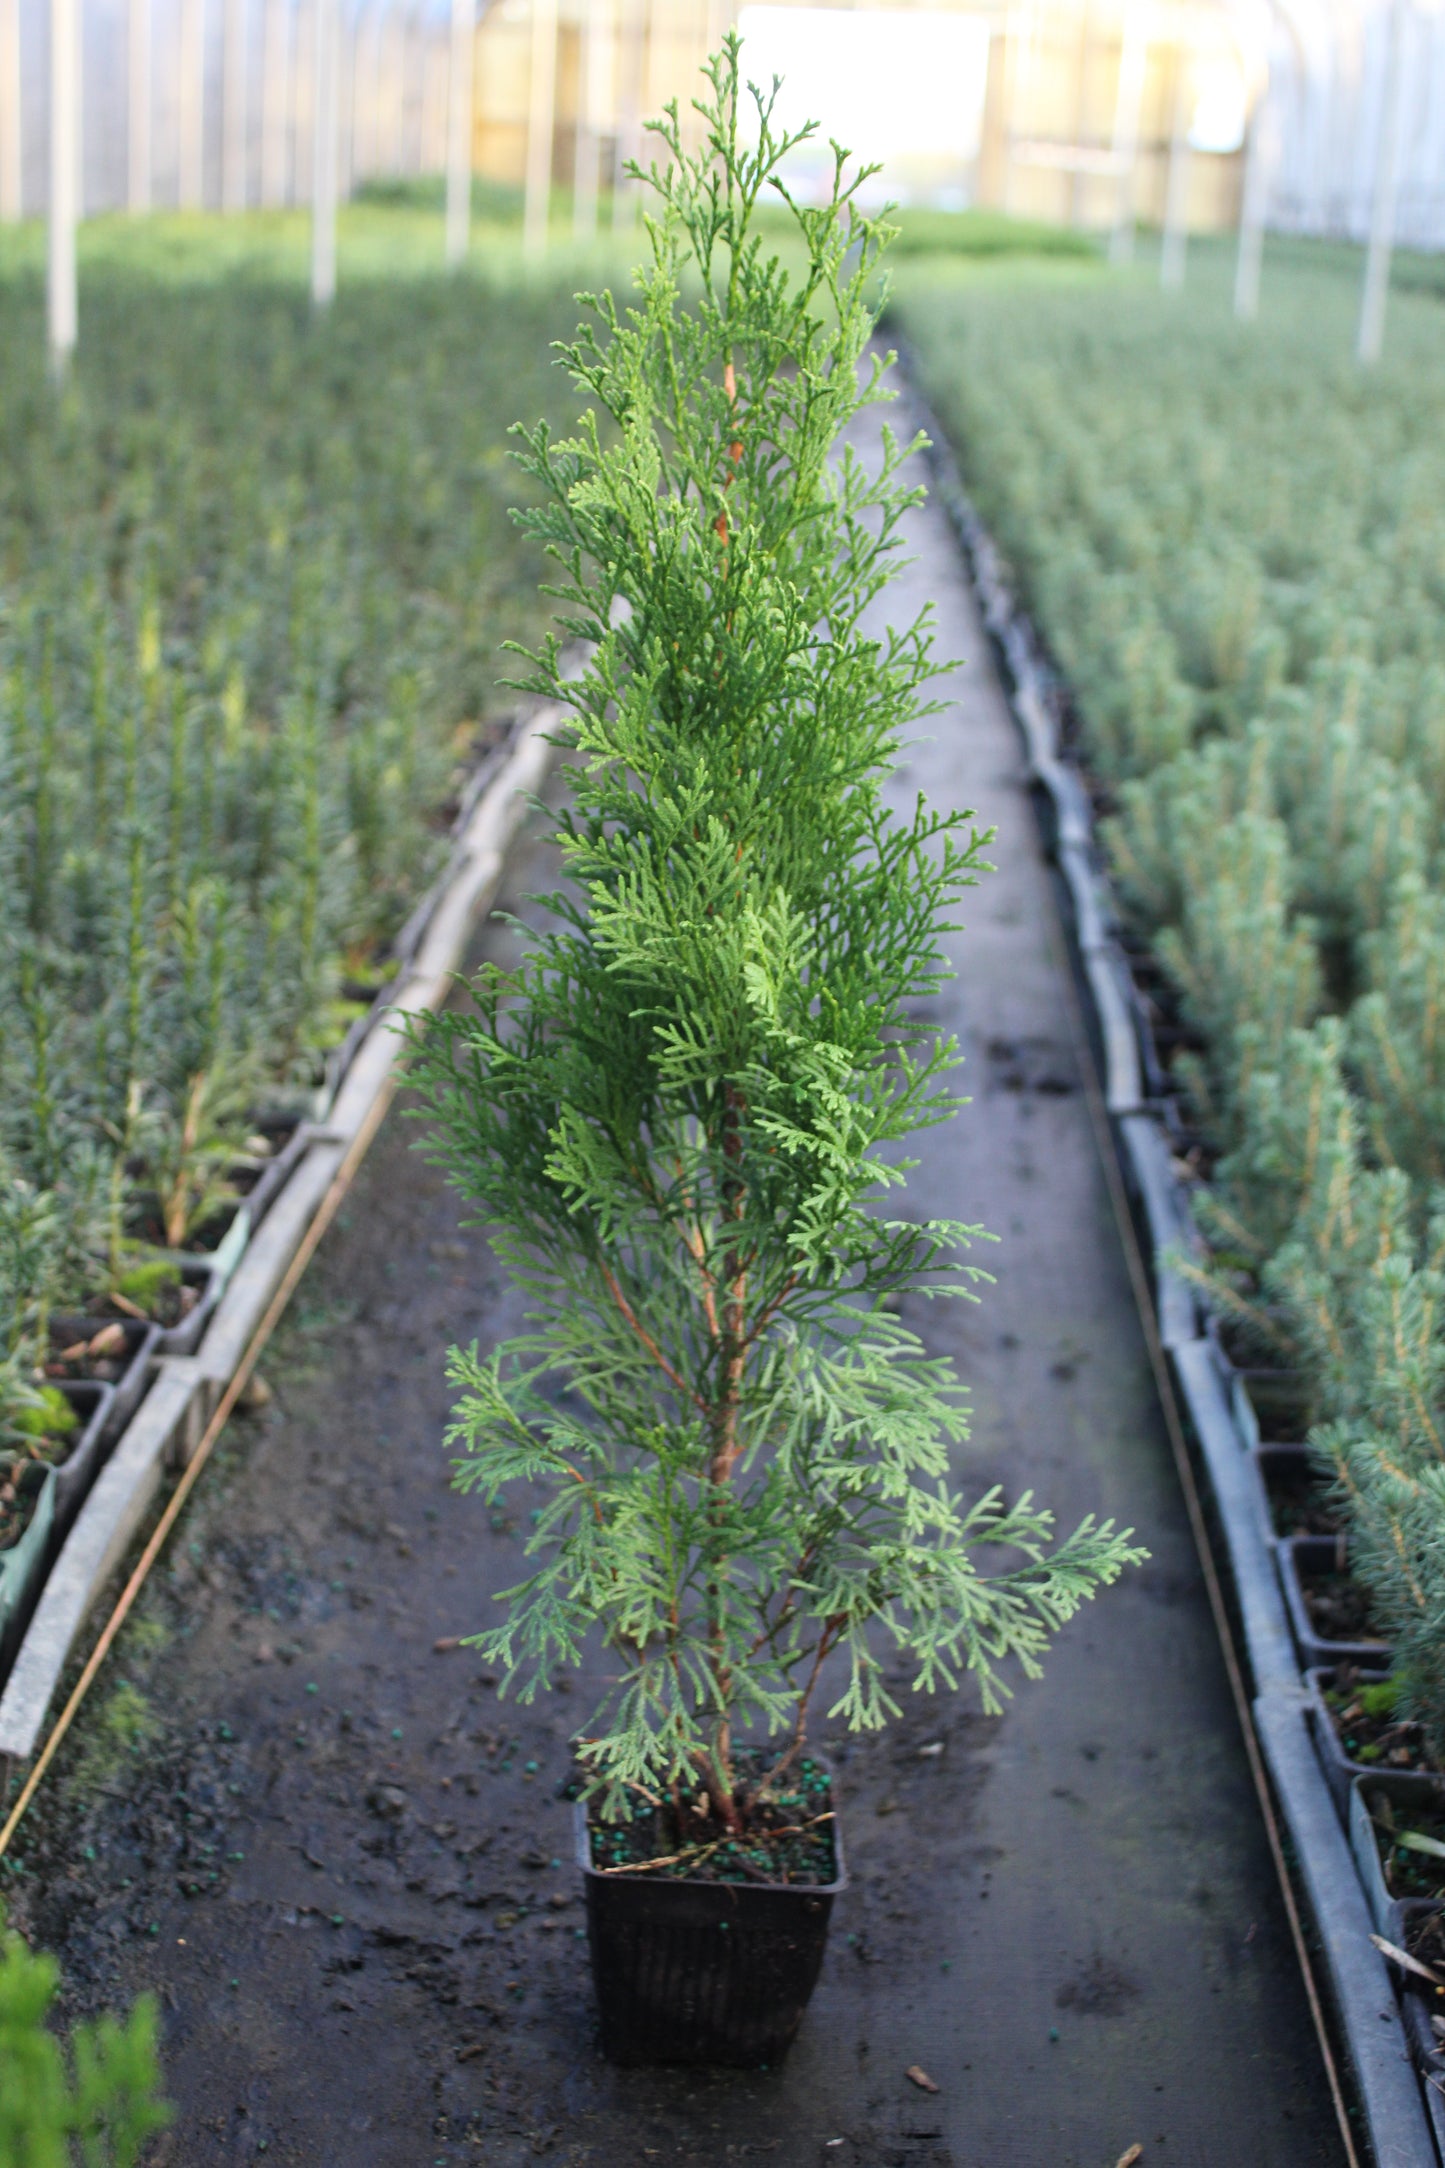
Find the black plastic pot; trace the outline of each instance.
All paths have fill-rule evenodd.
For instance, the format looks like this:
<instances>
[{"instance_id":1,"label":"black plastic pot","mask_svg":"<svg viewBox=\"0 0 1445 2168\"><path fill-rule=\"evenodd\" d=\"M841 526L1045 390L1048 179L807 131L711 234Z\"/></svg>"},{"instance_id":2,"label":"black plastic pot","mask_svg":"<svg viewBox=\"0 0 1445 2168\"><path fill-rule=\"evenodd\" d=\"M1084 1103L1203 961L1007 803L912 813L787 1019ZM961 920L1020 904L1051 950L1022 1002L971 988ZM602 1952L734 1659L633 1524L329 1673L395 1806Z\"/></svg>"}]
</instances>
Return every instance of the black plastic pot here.
<instances>
[{"instance_id":1,"label":"black plastic pot","mask_svg":"<svg viewBox=\"0 0 1445 2168\"><path fill-rule=\"evenodd\" d=\"M848 1882L839 1825L833 1822L836 1878L826 1885L710 1883L605 1871L593 1867L586 1805L578 1802L575 1812L577 1859L584 1875L589 1943L604 2054L618 2064L684 2063L753 2067L774 2065L787 2053L819 1976L834 1898Z\"/></svg>"},{"instance_id":2,"label":"black plastic pot","mask_svg":"<svg viewBox=\"0 0 1445 2168\"><path fill-rule=\"evenodd\" d=\"M1259 1476L1262 1489L1266 1526L1272 1541L1299 1535L1324 1536L1328 1541L1339 1528L1339 1514L1330 1507L1321 1461L1306 1445L1288 1443L1266 1443L1252 1448L1251 1458ZM1306 1525L1313 1511L1315 1526Z\"/></svg>"},{"instance_id":3,"label":"black plastic pot","mask_svg":"<svg viewBox=\"0 0 1445 2168\"><path fill-rule=\"evenodd\" d=\"M260 1222L303 1155L310 1140L306 1125L289 1116L270 1115L257 1118L256 1127L262 1132L286 1137L280 1149L258 1167L255 1162L248 1162L240 1175L233 1173L229 1178L239 1186L248 1210L253 1231Z\"/></svg>"},{"instance_id":4,"label":"black plastic pot","mask_svg":"<svg viewBox=\"0 0 1445 2168\"><path fill-rule=\"evenodd\" d=\"M1445 2127L1445 2098L1439 2089L1445 2086L1445 2042L1430 2023L1432 2012L1445 2017L1445 1992L1392 1964L1392 1969L1398 1982L1406 2035L1421 2071L1427 2078L1427 2102L1432 2091L1436 2097L1431 2118L1438 2136ZM1441 1911L1441 1904L1431 1899L1392 1900L1380 1932L1397 1948L1407 1950L1411 1922Z\"/></svg>"},{"instance_id":5,"label":"black plastic pot","mask_svg":"<svg viewBox=\"0 0 1445 2168\"><path fill-rule=\"evenodd\" d=\"M1304 1670L1346 1663L1382 1670L1388 1669L1392 1652L1385 1639L1334 1640L1321 1635L1313 1625L1304 1592L1309 1581L1349 1570L1344 1537L1299 1535L1286 1538L1276 1546L1280 1575L1290 1621Z\"/></svg>"},{"instance_id":6,"label":"black plastic pot","mask_svg":"<svg viewBox=\"0 0 1445 2168\"><path fill-rule=\"evenodd\" d=\"M382 982L346 982L341 990L345 999L367 1001L366 1011L353 1020L341 1042L327 1052L325 1067L326 1088L333 1099L362 1046L374 1027L383 1009L391 1001L399 982L399 974L394 972Z\"/></svg>"},{"instance_id":7,"label":"black plastic pot","mask_svg":"<svg viewBox=\"0 0 1445 2168\"><path fill-rule=\"evenodd\" d=\"M160 1337L160 1327L147 1322L128 1318L104 1321L106 1325L117 1325L124 1339L124 1350L113 1363L114 1376L93 1379L77 1378L76 1383L106 1383L113 1389L105 1427L106 1439L113 1437L128 1423L145 1392ZM102 1327L92 1315L66 1312L52 1317L50 1326L52 1347L57 1350L82 1340L91 1340Z\"/></svg>"},{"instance_id":8,"label":"black plastic pot","mask_svg":"<svg viewBox=\"0 0 1445 2168\"><path fill-rule=\"evenodd\" d=\"M182 1284L198 1289L198 1299L190 1311L175 1326L161 1330L157 1346L161 1355L185 1355L194 1352L212 1312L218 1302L226 1284L226 1276L213 1265L201 1259L180 1262Z\"/></svg>"},{"instance_id":9,"label":"black plastic pot","mask_svg":"<svg viewBox=\"0 0 1445 2168\"><path fill-rule=\"evenodd\" d=\"M1343 1819L1348 1819L1351 1790L1357 1778L1381 1786L1396 1802L1424 1808L1440 1802L1443 1780L1428 1771L1393 1768L1354 1760L1346 1752L1325 1695L1336 1681L1333 1668L1314 1668L1306 1673L1312 1728L1317 1749L1333 1799ZM1362 1684L1378 1683L1388 1674L1379 1669L1362 1673Z\"/></svg>"},{"instance_id":10,"label":"black plastic pot","mask_svg":"<svg viewBox=\"0 0 1445 2168\"><path fill-rule=\"evenodd\" d=\"M58 1387L79 1417L81 1428L69 1456L55 1469L55 1498L54 1529L57 1540L65 1536L104 1458L103 1447L113 1429L112 1414L117 1388L101 1382L58 1382Z\"/></svg>"}]
</instances>

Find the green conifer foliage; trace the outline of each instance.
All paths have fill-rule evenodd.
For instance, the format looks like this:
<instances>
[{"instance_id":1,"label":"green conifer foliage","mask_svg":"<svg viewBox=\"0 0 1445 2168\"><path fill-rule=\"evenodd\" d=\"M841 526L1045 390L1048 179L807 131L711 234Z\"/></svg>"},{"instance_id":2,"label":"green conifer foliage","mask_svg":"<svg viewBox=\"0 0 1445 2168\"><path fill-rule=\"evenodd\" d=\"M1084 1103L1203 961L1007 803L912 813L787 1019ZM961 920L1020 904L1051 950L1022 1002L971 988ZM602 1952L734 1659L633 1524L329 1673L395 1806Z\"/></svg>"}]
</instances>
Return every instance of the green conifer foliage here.
<instances>
[{"instance_id":1,"label":"green conifer foliage","mask_svg":"<svg viewBox=\"0 0 1445 2168\"><path fill-rule=\"evenodd\" d=\"M492 1498L517 1478L546 1486L530 1547L538 1563L478 1644L529 1696L601 1626L618 1678L578 1745L593 1786L615 1812L631 1785L699 1789L730 1828L748 1814L732 1757L739 1732L781 1736L775 1773L800 1747L820 1667L839 1655L834 1716L872 1728L896 1712L879 1660L882 1641L911 1657L918 1686L951 1686L970 1668L995 1707L1008 1658L1032 1675L1053 1631L1140 1552L1110 1524L1087 1521L1062 1543L1032 1498L958 1494L948 1448L967 1434L954 1375L891 1310L901 1290L962 1294L981 1273L956 1257L982 1230L872 1209L909 1171L889 1148L954 1113L954 1047L909 1018L945 975L942 939L987 844L967 813L890 812L884 788L932 673L928 619L874 637L862 618L889 579L913 491L899 477L908 450L887 433L873 469L839 438L859 410L888 396L871 340L885 227L862 215L840 151L828 202L792 210L797 275L762 248L753 217L790 145L757 93L756 142L745 140L736 39L710 67L702 150L686 155L675 109L655 127L668 161L647 175L660 203L631 307L602 294L563 360L592 404L569 441L524 431L522 461L545 501L524 519L556 561L564 628L592 644L583 676L565 679L555 643L533 658L532 685L566 709L573 800L556 825L568 884L515 979L483 973L472 1012L451 1014L423 1037L419 1073L438 1124L434 1144L531 1301L531 1330L489 1357L453 1352L459 1484Z\"/></svg>"},{"instance_id":2,"label":"green conifer foliage","mask_svg":"<svg viewBox=\"0 0 1445 2168\"><path fill-rule=\"evenodd\" d=\"M154 1997L143 1997L123 2021L107 2016L72 2033L69 2058L47 2025L59 1973L53 1957L32 1953L19 1935L5 1930L0 1919L0 2168L66 2168L80 2160L89 2168L134 2168L149 2137L170 2123L170 2112L162 2100L156 2047L157 2013Z\"/></svg>"}]
</instances>

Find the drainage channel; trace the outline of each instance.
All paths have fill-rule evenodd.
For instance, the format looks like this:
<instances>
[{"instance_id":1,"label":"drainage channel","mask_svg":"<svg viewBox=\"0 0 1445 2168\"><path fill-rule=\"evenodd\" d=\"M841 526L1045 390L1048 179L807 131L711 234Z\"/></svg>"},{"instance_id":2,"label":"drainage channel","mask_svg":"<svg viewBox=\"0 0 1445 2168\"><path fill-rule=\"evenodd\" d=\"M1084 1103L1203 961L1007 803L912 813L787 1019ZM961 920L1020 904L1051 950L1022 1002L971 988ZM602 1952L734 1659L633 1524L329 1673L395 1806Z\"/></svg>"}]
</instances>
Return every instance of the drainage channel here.
<instances>
[{"instance_id":1,"label":"drainage channel","mask_svg":"<svg viewBox=\"0 0 1445 2168\"><path fill-rule=\"evenodd\" d=\"M1000 1719L984 1719L974 1696L906 1698L904 1721L879 1739L834 1743L853 1874L817 1996L787 2065L764 2073L616 2072L593 2053L586 1954L558 1783L589 1683L523 1710L505 1702L456 1638L486 1617L488 1594L518 1578L527 1507L496 1514L446 1488L444 1347L515 1328L516 1306L404 1121L391 1117L318 1257L267 1372L274 1398L241 1420L118 1652L113 1686L87 1710L24 1837L6 1898L18 1921L58 1950L76 2008L157 1987L179 2126L160 2157L191 2164L347 2161L349 2168L471 2161L849 2163L858 2168L1110 2168L1135 2145L1142 2167L1326 2168L1340 2145L1165 1435L1066 1019L1052 896L1012 724L941 508L913 515L910 569L889 614L934 600L951 704L910 752L898 789L973 806L998 829L995 872L974 895L936 1020L961 1040L973 1103L949 1129L924 1135L915 1189L929 1212L987 1224L999 1237L981 1305L920 1304L917 1327L972 1385L975 1435L958 1456L958 1481L1036 1490L1067 1527L1091 1509L1134 1524L1153 1560L1085 1611ZM548 850L525 839L512 857L505 908L550 885ZM516 936L494 922L482 951L504 958Z\"/></svg>"}]
</instances>

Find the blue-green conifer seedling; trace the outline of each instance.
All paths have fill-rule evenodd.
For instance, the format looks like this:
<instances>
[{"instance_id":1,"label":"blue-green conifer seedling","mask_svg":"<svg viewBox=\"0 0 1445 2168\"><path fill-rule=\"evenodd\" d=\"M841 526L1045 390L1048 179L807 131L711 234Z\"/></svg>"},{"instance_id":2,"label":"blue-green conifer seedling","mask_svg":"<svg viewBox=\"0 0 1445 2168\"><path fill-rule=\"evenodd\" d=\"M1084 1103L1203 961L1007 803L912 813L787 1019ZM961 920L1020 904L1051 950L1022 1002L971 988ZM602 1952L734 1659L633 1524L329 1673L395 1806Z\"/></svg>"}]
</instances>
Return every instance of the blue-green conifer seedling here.
<instances>
[{"instance_id":1,"label":"blue-green conifer seedling","mask_svg":"<svg viewBox=\"0 0 1445 2168\"><path fill-rule=\"evenodd\" d=\"M572 797L555 826L566 882L516 974L484 969L468 1008L423 1031L416 1071L435 1125L431 1147L476 1208L530 1304L529 1330L492 1353L452 1352L458 1485L491 1499L517 1481L546 1495L528 1544L536 1565L476 1644L528 1698L600 1630L616 1679L576 1744L601 1813L622 1814L637 1792L688 1804L682 1838L739 1830L801 1748L819 1675L829 1666L830 1717L865 1730L897 1714L880 1653L890 1642L926 1690L975 1672L995 1708L1008 1659L1032 1676L1050 1637L1098 1587L1144 1556L1114 1525L1088 1519L1062 1542L1032 1497L961 1496L950 1478L950 1446L967 1436L957 1380L895 1313L904 1292L963 1293L984 1274L955 1258L982 1230L879 1210L911 1166L892 1149L960 1105L945 1080L958 1055L915 1016L945 975L943 938L989 842L967 813L888 809L884 791L933 670L928 616L878 636L864 622L895 568L904 516L921 494L900 477L911 449L886 431L871 463L847 439L855 415L889 395L874 340L888 227L860 210L863 182L836 145L827 201L795 204L778 171L800 137L774 129L772 97L744 84L735 38L709 66L699 152L686 150L676 108L654 126L667 158L644 175L659 202L631 306L597 295L563 361L591 404L570 441L524 429L520 458L541 500L521 520L551 553L562 634L590 644L586 670L568 679L554 635L523 682L562 708ZM776 1749L738 1760L746 1737Z\"/></svg>"}]
</instances>

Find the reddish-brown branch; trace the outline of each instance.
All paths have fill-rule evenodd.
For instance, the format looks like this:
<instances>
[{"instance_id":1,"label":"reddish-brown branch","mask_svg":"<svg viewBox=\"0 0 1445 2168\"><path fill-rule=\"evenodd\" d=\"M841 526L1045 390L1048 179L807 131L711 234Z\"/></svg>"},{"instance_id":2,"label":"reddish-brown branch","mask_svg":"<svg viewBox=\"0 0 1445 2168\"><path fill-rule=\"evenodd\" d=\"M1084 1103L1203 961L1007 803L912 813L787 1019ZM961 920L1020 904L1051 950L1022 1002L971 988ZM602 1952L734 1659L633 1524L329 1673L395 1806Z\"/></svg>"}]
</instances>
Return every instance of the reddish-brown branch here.
<instances>
[{"instance_id":1,"label":"reddish-brown branch","mask_svg":"<svg viewBox=\"0 0 1445 2168\"><path fill-rule=\"evenodd\" d=\"M824 1659L837 1644L843 1620L836 1615L825 1622L820 1635L812 1667L800 1698L797 1718L792 1739L787 1749L763 1779L758 1788L760 1794L768 1791L781 1777L801 1751L806 1739L806 1722L809 1705Z\"/></svg>"},{"instance_id":2,"label":"reddish-brown branch","mask_svg":"<svg viewBox=\"0 0 1445 2168\"><path fill-rule=\"evenodd\" d=\"M701 1230L684 1219L683 1226L683 1238L700 1271L704 1313L711 1338L716 1341L719 1335L713 1276L706 1263L706 1252Z\"/></svg>"},{"instance_id":3,"label":"reddish-brown branch","mask_svg":"<svg viewBox=\"0 0 1445 2168\"><path fill-rule=\"evenodd\" d=\"M729 489L742 459L743 447L741 439L735 436L729 443L729 457L732 471L724 477L723 490ZM737 392L735 371L733 363L730 358L724 368L724 388L731 406L736 407ZM725 506L719 513L715 522L715 530L724 546L729 542L729 523Z\"/></svg>"},{"instance_id":4,"label":"reddish-brown branch","mask_svg":"<svg viewBox=\"0 0 1445 2168\"><path fill-rule=\"evenodd\" d=\"M636 1316L610 1267L604 1264L600 1268L604 1280L620 1313L658 1366L680 1394L703 1412L707 1412L707 1405L683 1379Z\"/></svg>"},{"instance_id":5,"label":"reddish-brown branch","mask_svg":"<svg viewBox=\"0 0 1445 2168\"><path fill-rule=\"evenodd\" d=\"M794 1272L787 1280L776 1296L767 1304L754 1320L751 1330L747 1334L746 1345L751 1346L758 1341L776 1316L787 1298L799 1285L800 1276Z\"/></svg>"}]
</instances>

